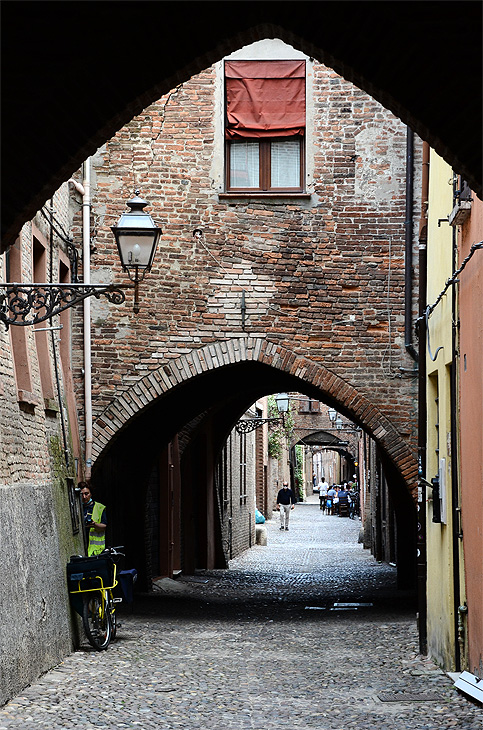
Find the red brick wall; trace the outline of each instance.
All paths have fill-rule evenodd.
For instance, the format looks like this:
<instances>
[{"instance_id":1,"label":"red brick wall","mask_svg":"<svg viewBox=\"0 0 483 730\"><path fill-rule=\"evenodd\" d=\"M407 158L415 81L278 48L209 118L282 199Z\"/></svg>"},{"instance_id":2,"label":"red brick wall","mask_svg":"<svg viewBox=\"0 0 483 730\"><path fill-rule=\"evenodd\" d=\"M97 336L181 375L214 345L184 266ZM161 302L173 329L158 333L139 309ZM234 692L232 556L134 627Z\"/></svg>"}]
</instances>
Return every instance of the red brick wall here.
<instances>
[{"instance_id":1,"label":"red brick wall","mask_svg":"<svg viewBox=\"0 0 483 730\"><path fill-rule=\"evenodd\" d=\"M175 358L214 342L225 342L242 337L240 306L241 289L246 291L247 317L246 334L265 339L334 373L340 379L335 399L344 404L347 415L353 414L357 396L348 404L339 384L345 382L387 419L414 454L416 421L415 380L402 376L399 367L414 367L404 348L405 127L378 103L320 64L313 63L313 125L309 132L308 155L313 156L312 196L306 200L291 198L268 199L219 198L215 172L216 115L215 68L211 67L148 108L98 152L94 167L94 240L97 250L93 260L93 280L122 280L110 226L115 224L137 186L164 230L153 270L141 288L141 312L134 317L129 304L117 308L93 302L93 392L95 417L142 378ZM197 226L205 232L201 243L192 236Z\"/></svg>"}]
</instances>

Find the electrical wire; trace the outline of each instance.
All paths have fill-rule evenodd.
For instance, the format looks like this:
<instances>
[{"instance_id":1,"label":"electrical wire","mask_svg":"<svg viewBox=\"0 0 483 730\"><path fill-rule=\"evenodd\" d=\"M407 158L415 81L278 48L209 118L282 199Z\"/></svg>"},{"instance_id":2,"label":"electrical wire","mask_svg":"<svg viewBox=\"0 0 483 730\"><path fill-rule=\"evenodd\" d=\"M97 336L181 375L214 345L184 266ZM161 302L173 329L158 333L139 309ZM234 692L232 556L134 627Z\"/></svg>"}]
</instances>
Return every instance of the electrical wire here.
<instances>
[{"instance_id":1,"label":"electrical wire","mask_svg":"<svg viewBox=\"0 0 483 730\"><path fill-rule=\"evenodd\" d=\"M451 285L457 283L457 278L464 269L469 261L477 250L483 248L483 241L472 244L469 253L463 261L461 265L446 282L444 289L441 291L433 305L427 307L424 314L419 317L415 322L416 333L418 330L418 324L423 320L425 320L427 325L429 317L444 296Z\"/></svg>"},{"instance_id":2,"label":"electrical wire","mask_svg":"<svg viewBox=\"0 0 483 730\"><path fill-rule=\"evenodd\" d=\"M52 213L52 219L45 211L43 207L40 211L41 213L56 233L59 238L68 244L73 244L73 238L69 237L62 225L56 218L54 213ZM62 231L62 233L57 230L56 226L58 226ZM54 220L56 225L53 224Z\"/></svg>"},{"instance_id":3,"label":"electrical wire","mask_svg":"<svg viewBox=\"0 0 483 730\"><path fill-rule=\"evenodd\" d=\"M425 314L425 319L427 338L427 347L429 356L432 362L435 361L439 352L444 349L444 346L439 346L433 356L431 349L430 337L429 322L429 307Z\"/></svg>"}]
</instances>

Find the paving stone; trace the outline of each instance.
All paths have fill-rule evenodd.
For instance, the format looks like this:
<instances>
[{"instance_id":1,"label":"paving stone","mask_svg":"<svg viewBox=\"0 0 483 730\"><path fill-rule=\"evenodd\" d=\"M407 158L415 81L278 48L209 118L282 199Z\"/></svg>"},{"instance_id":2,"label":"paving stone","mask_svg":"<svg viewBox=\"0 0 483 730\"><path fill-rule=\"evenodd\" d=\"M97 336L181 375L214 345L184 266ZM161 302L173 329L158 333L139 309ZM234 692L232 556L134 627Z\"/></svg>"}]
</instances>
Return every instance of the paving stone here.
<instances>
[{"instance_id":1,"label":"paving stone","mask_svg":"<svg viewBox=\"0 0 483 730\"><path fill-rule=\"evenodd\" d=\"M187 590L137 595L133 612L122 610L118 639L104 652L95 652L85 645L0 710L0 730L68 729L91 730L137 729L146 730L365 730L482 730L483 710L453 689L453 681L426 657L419 656L414 595L397 590L395 568L376 563L358 542L360 522L321 514L316 504L298 505L292 514L292 530L280 533L277 519L267 521L268 546L255 546L231 562L229 570L200 571L194 576L181 576L176 582ZM337 603L364 604L331 611ZM384 693L393 700L384 702Z\"/></svg>"}]
</instances>

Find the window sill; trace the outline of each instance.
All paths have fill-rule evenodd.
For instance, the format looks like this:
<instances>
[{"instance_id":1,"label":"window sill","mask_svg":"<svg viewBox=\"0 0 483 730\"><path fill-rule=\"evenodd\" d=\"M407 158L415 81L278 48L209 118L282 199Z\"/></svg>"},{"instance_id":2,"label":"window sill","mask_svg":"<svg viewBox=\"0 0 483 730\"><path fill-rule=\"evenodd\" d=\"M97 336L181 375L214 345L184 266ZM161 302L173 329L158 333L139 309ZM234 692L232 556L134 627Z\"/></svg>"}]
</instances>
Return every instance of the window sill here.
<instances>
[{"instance_id":1,"label":"window sill","mask_svg":"<svg viewBox=\"0 0 483 730\"><path fill-rule=\"evenodd\" d=\"M20 409L26 412L33 413L35 407L41 405L41 399L32 393L26 390L18 389L18 401Z\"/></svg>"},{"instance_id":2,"label":"window sill","mask_svg":"<svg viewBox=\"0 0 483 730\"><path fill-rule=\"evenodd\" d=\"M270 192L260 192L256 191L254 192L232 192L218 193L218 199L223 200L240 199L244 200L251 199L266 199L281 200L286 199L290 200L297 199L311 199L311 193L291 192L282 192L278 193Z\"/></svg>"},{"instance_id":3,"label":"window sill","mask_svg":"<svg viewBox=\"0 0 483 730\"><path fill-rule=\"evenodd\" d=\"M54 416L56 416L59 411L59 408L55 399L49 398L44 398L44 409L47 415Z\"/></svg>"}]
</instances>

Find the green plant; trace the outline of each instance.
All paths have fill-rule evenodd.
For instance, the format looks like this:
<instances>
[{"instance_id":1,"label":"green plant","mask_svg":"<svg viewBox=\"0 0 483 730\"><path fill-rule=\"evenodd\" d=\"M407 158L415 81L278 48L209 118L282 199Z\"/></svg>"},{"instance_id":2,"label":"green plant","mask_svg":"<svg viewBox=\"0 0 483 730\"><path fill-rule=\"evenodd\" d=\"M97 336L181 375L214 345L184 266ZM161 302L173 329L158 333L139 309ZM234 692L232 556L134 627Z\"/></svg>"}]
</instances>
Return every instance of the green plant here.
<instances>
[{"instance_id":1,"label":"green plant","mask_svg":"<svg viewBox=\"0 0 483 730\"><path fill-rule=\"evenodd\" d=\"M298 499L303 499L303 469L304 451L303 446L299 445L295 445L295 451L296 461L295 466L294 475L296 487L298 493L297 496Z\"/></svg>"},{"instance_id":2,"label":"green plant","mask_svg":"<svg viewBox=\"0 0 483 730\"><path fill-rule=\"evenodd\" d=\"M283 441L287 447L291 440L294 427L294 421L291 410L291 406L289 403L289 410L284 416L284 423L270 428L268 440L268 452L270 457L280 459L283 452ZM268 410L268 417L273 418L279 418L280 414L278 410L274 396L270 395L267 400Z\"/></svg>"},{"instance_id":3,"label":"green plant","mask_svg":"<svg viewBox=\"0 0 483 730\"><path fill-rule=\"evenodd\" d=\"M271 432L268 437L268 454L270 458L280 459L282 452L282 447L280 435L280 431L278 429Z\"/></svg>"}]
</instances>

